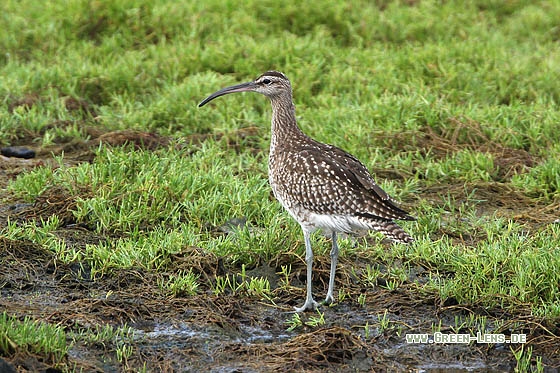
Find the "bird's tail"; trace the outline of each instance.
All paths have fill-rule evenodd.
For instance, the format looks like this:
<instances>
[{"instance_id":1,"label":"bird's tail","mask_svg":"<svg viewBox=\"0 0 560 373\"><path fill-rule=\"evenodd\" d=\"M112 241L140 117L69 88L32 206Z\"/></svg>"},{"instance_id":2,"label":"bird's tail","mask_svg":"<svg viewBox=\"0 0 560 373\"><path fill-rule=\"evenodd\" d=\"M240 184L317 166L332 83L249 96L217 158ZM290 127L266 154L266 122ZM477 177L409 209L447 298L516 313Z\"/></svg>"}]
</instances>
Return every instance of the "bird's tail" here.
<instances>
[{"instance_id":1,"label":"bird's tail","mask_svg":"<svg viewBox=\"0 0 560 373\"><path fill-rule=\"evenodd\" d=\"M393 221L389 220L375 220L370 223L371 229L379 232L383 234L388 238L395 242L407 244L412 242L415 240L407 233L397 224Z\"/></svg>"}]
</instances>

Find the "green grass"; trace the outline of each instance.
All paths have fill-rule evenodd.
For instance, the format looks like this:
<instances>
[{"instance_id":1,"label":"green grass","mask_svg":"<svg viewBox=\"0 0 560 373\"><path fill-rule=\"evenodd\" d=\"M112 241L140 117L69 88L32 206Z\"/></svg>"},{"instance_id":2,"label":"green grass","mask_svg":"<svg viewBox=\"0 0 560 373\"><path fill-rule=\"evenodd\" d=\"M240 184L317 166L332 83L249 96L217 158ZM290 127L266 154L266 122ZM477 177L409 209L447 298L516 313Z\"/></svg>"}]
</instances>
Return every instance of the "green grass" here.
<instances>
[{"instance_id":1,"label":"green grass","mask_svg":"<svg viewBox=\"0 0 560 373\"><path fill-rule=\"evenodd\" d=\"M560 200L560 109L559 1L396 2L379 0L341 3L252 1L175 2L166 0L45 2L6 0L2 5L0 49L0 145L27 144L50 146L91 138L87 126L106 131L128 129L151 131L173 138L171 146L153 151L100 146L92 163L67 163L64 155L57 155L57 167L43 166L20 174L1 197L33 202L60 186L77 202L72 213L78 223L99 234L112 237L79 249L56 233L62 224L58 217L0 227L0 233L14 240L29 240L51 250L55 259L63 263L87 263L96 278L118 269L140 268L165 274L159 289L172 296L196 294L201 279L189 271L169 275L173 255L188 247L199 247L239 265L250 265L271 259L288 250L303 255L300 229L270 196L266 170L270 112L268 100L255 94L231 95L199 110L197 103L211 92L234 83L250 80L267 69L283 70L292 80L299 124L312 137L344 148L380 174L395 172L401 177L376 178L388 192L409 205L419 222L403 225L418 241L408 247L397 245L388 250L382 244L343 243L343 254L359 252L373 261L361 279L365 287L375 285L379 270L375 261L389 263L398 258L403 264L381 273L391 290L404 282L408 268L421 264L431 273L428 282L419 286L445 300L454 299L461 304L506 308L512 312L528 305L532 313L552 322L560 316L560 274L559 228L550 212L543 220L532 220L514 210L528 206L512 205L509 215L494 213L498 205L478 195L475 190L496 186L525 197L529 204L554 212ZM499 174L509 153L528 155L533 162L518 162L512 173ZM269 284L245 281L244 295L270 296ZM212 230L243 216L248 225L224 236ZM438 142L425 142L427 127L449 141L448 153L437 152ZM69 97L85 101L93 111L70 110L65 103ZM199 144L188 144L191 134L223 134ZM256 134L242 139L238 130L256 126ZM498 195L507 206L510 195ZM25 99L34 101L30 107L22 104ZM329 250L321 242L316 250Z\"/></svg>"},{"instance_id":2,"label":"green grass","mask_svg":"<svg viewBox=\"0 0 560 373\"><path fill-rule=\"evenodd\" d=\"M270 294L271 292L269 280L263 277L250 277L246 275L244 264L237 280L234 276L230 277L229 275L223 276L217 276L212 291L214 295L230 294L236 296L243 294L247 296L257 297L261 299L266 299L271 300Z\"/></svg>"},{"instance_id":3,"label":"green grass","mask_svg":"<svg viewBox=\"0 0 560 373\"><path fill-rule=\"evenodd\" d=\"M97 325L89 329L81 328L71 333L70 336L74 344L81 343L87 346L97 345L102 346L104 350L114 352L116 360L125 365L133 350L134 338L135 340L134 330L126 325L120 327L116 327L106 324L102 326Z\"/></svg>"},{"instance_id":4,"label":"green grass","mask_svg":"<svg viewBox=\"0 0 560 373\"><path fill-rule=\"evenodd\" d=\"M46 355L53 363L58 364L62 362L69 349L69 345L67 344L65 331L62 327L40 322L27 317L20 320L4 312L0 314L0 354L7 355L16 351L34 354Z\"/></svg>"}]
</instances>

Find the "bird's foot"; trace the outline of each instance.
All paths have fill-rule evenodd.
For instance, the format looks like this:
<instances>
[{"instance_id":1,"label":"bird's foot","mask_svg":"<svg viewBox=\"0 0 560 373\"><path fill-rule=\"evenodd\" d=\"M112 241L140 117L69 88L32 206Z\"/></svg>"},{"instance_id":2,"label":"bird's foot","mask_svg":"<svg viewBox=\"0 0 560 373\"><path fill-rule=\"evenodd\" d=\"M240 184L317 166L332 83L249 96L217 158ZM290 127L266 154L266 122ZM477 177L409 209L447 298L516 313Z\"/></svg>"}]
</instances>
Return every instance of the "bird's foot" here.
<instances>
[{"instance_id":1,"label":"bird's foot","mask_svg":"<svg viewBox=\"0 0 560 373\"><path fill-rule=\"evenodd\" d=\"M328 293L323 303L323 304L328 305L329 305L335 302L334 299L333 295L329 293Z\"/></svg>"},{"instance_id":2,"label":"bird's foot","mask_svg":"<svg viewBox=\"0 0 560 373\"><path fill-rule=\"evenodd\" d=\"M316 309L320 306L320 303L319 303L315 301L311 298L308 298L302 307L294 307L295 311L296 312L303 312L307 310L311 310L312 311Z\"/></svg>"}]
</instances>

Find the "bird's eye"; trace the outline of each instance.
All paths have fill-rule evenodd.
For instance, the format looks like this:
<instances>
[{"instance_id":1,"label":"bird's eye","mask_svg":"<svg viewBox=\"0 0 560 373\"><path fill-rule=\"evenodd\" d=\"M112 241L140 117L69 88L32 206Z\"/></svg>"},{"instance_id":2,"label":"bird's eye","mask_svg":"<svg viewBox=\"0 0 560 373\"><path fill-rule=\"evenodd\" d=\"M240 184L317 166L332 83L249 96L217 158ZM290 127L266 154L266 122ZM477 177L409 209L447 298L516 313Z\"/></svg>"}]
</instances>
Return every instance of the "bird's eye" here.
<instances>
[{"instance_id":1,"label":"bird's eye","mask_svg":"<svg viewBox=\"0 0 560 373\"><path fill-rule=\"evenodd\" d=\"M264 79L262 82L267 85L271 83L271 80L267 79Z\"/></svg>"}]
</instances>

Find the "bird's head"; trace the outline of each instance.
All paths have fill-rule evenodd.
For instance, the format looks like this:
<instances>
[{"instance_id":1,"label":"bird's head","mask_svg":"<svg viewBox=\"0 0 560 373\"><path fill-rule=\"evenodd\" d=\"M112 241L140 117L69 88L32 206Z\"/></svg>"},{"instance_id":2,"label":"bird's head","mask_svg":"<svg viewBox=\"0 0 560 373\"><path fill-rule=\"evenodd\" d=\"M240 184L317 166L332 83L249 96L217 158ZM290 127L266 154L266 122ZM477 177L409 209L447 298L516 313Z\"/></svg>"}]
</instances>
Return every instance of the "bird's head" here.
<instances>
[{"instance_id":1,"label":"bird's head","mask_svg":"<svg viewBox=\"0 0 560 373\"><path fill-rule=\"evenodd\" d=\"M268 97L272 100L285 95L287 95L291 101L291 85L289 80L283 73L276 71L268 71L253 81L232 86L224 88L212 94L203 100L198 106L201 107L216 98L230 93L251 91L260 93Z\"/></svg>"}]
</instances>

